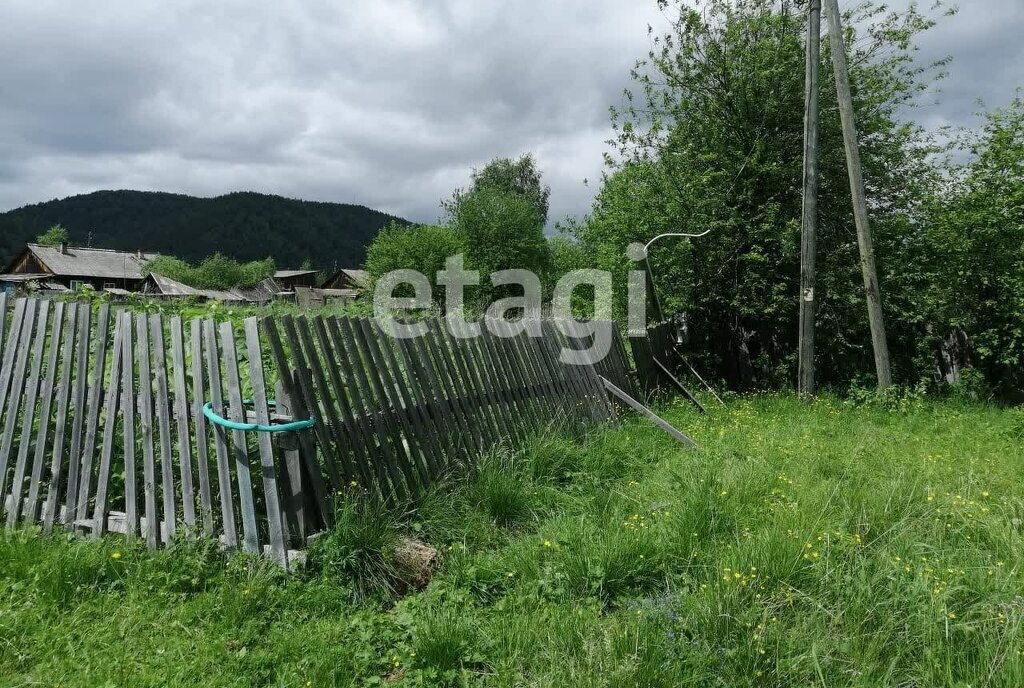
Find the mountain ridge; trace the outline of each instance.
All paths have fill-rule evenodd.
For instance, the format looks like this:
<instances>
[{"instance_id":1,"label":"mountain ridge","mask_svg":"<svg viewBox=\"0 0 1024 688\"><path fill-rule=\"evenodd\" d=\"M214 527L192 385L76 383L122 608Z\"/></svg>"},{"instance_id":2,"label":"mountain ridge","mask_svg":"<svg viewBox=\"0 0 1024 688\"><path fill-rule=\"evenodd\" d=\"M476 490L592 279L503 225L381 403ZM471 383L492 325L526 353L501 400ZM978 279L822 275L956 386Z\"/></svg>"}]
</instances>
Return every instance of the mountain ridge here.
<instances>
[{"instance_id":1,"label":"mountain ridge","mask_svg":"<svg viewBox=\"0 0 1024 688\"><path fill-rule=\"evenodd\" d=\"M55 223L68 227L71 244L125 250L141 250L173 255L195 263L216 251L243 261L273 258L279 268L295 268L308 259L319 270L361 267L368 246L381 228L391 221L408 224L401 218L357 204L303 200L251 191L235 191L212 197L200 197L169 192L126 190L97 191L27 205L0 213L0 267L7 265L22 248Z\"/></svg>"}]
</instances>

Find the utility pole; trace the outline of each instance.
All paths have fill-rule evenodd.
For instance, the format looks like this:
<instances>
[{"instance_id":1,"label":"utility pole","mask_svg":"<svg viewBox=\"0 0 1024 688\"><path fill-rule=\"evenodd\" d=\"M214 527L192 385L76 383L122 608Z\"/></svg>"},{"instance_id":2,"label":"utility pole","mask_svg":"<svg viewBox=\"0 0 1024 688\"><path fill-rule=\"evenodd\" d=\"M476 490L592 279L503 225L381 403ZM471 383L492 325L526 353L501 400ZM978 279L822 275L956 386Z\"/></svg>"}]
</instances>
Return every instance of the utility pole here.
<instances>
[{"instance_id":1,"label":"utility pole","mask_svg":"<svg viewBox=\"0 0 1024 688\"><path fill-rule=\"evenodd\" d=\"M819 85L821 0L809 0L806 51L803 183L803 207L801 233L801 249L798 390L801 395L810 396L815 393L815 283L816 237L818 218Z\"/></svg>"},{"instance_id":2,"label":"utility pole","mask_svg":"<svg viewBox=\"0 0 1024 688\"><path fill-rule=\"evenodd\" d=\"M838 0L824 0L827 12L831 48L848 170L864 282L875 362L879 389L885 389L891 385L891 374L889 352L888 348L866 201L850 85L846 51Z\"/></svg>"}]
</instances>

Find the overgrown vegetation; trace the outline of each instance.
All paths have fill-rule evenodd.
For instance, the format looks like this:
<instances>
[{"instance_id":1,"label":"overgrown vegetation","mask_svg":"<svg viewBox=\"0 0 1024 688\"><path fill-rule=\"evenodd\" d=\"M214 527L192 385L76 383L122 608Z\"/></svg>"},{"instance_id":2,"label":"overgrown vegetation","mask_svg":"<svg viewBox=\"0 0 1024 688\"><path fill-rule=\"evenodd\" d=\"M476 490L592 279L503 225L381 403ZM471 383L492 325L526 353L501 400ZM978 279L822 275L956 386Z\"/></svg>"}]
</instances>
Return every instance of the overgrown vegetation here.
<instances>
[{"instance_id":1,"label":"overgrown vegetation","mask_svg":"<svg viewBox=\"0 0 1024 688\"><path fill-rule=\"evenodd\" d=\"M237 287L250 287L265 279L272 277L276 269L273 258L242 263L218 252L204 259L197 265L192 265L182 259L170 256L159 256L147 262L143 269L143 274L157 273L195 288L221 290L225 290Z\"/></svg>"},{"instance_id":2,"label":"overgrown vegetation","mask_svg":"<svg viewBox=\"0 0 1024 688\"><path fill-rule=\"evenodd\" d=\"M687 450L637 420L577 442L550 433L518 455L495 456L476 472L432 493L413 515L352 507L303 574L285 577L259 562L181 541L173 551L150 554L114 535L95 542L18 533L0 540L0 676L12 684L115 685L308 686L337 685L735 686L1020 685L1024 680L1024 552L1021 419L1018 412L892 392L847 403L825 397L807 405L791 397L737 397L705 418L678 404L662 411L702 444L701 450ZM384 563L398 535L420 537L444 551L445 563L426 589L398 598L390 585L364 585L394 574ZM515 488L494 479L511 476Z\"/></svg>"},{"instance_id":3,"label":"overgrown vegetation","mask_svg":"<svg viewBox=\"0 0 1024 688\"><path fill-rule=\"evenodd\" d=\"M485 277L496 271L515 269L529 270L545 278L551 278L551 250L543 232L548 216L549 188L542 183L541 175L532 156L524 155L518 159L496 158L480 170L473 170L470 188L454 190L451 198L441 201L445 216L443 225L389 226L369 246L366 268L375 279L392 270L409 269L420 271L436 287L436 273L444 268L447 257L463 254L465 268L477 270ZM480 286L466 289L466 303L473 310L482 312L501 290L491 287L485 278ZM444 289L434 289L434 299L439 302L444 300Z\"/></svg>"},{"instance_id":4,"label":"overgrown vegetation","mask_svg":"<svg viewBox=\"0 0 1024 688\"><path fill-rule=\"evenodd\" d=\"M364 266L374 281L390 271L399 269L414 270L427 277L432 287L436 287L436 274L444 269L446 258L465 252L465 246L449 227L432 225L406 225L391 223L380 232L368 248L366 261ZM412 296L411 286L405 291L400 289L395 293L402 296ZM443 291L435 291L434 296L439 302L443 300Z\"/></svg>"}]
</instances>

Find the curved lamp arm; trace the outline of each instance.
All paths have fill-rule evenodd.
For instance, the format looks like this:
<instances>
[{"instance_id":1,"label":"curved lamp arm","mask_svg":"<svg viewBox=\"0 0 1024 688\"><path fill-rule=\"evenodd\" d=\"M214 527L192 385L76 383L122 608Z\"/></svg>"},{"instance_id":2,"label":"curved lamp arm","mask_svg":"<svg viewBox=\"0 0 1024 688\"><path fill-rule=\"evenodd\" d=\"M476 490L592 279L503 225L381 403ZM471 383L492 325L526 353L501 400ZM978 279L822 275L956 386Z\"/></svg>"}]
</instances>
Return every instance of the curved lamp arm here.
<instances>
[{"instance_id":1,"label":"curved lamp arm","mask_svg":"<svg viewBox=\"0 0 1024 688\"><path fill-rule=\"evenodd\" d=\"M645 254L655 242L663 238L669 237L698 238L705 236L713 230L710 229L698 234L686 233L666 233L658 235L653 238L645 244L644 248Z\"/></svg>"}]
</instances>

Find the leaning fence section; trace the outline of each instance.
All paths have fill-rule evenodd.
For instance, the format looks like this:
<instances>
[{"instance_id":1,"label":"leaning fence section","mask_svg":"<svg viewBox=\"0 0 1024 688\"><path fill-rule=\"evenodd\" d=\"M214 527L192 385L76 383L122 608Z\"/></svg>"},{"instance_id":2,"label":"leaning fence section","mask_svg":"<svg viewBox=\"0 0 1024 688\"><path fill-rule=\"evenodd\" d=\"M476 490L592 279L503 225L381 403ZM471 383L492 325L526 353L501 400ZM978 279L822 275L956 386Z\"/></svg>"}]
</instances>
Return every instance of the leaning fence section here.
<instances>
[{"instance_id":1,"label":"leaning fence section","mask_svg":"<svg viewBox=\"0 0 1024 688\"><path fill-rule=\"evenodd\" d=\"M616 414L602 386L601 376L628 390L633 387L623 341L614 333L610 354L594 365L564 365L559 352L593 344L560 323L542 322L534 333L513 331L509 323L495 322L472 338L435 320L425 322L426 335L411 339L392 338L374 319L315 316L250 318L239 328L228 322L138 313L82 303L10 298L0 293L0 503L6 527L35 522L45 533L63 529L97 537L108 531L141 537L154 550L176 538L200 534L218 538L224 546L267 555L286 566L289 549L303 547L307 536L330 524L334 495L353 486L385 501L413 499L445 475L467 466L497 445L515 446L552 424L580 427L609 420ZM310 430L272 434L236 429L251 424L265 427L306 418L314 420Z\"/></svg>"},{"instance_id":2,"label":"leaning fence section","mask_svg":"<svg viewBox=\"0 0 1024 688\"><path fill-rule=\"evenodd\" d=\"M613 418L615 411L601 385L594 366L564 365L559 352L572 338L550 321L537 323L537 332L513 331L511 324L495 321L485 328L473 323L474 335L450 329L434 319L423 323L426 335L405 339L389 336L374 319L339 317L287 317L263 320L266 337L293 409L315 419L310 439L322 460L324 476L309 476L324 483L314 489L321 493L356 484L387 499L406 500L451 471L471 464L479 455L498 445L516 446L546 425L580 426Z\"/></svg>"}]
</instances>

